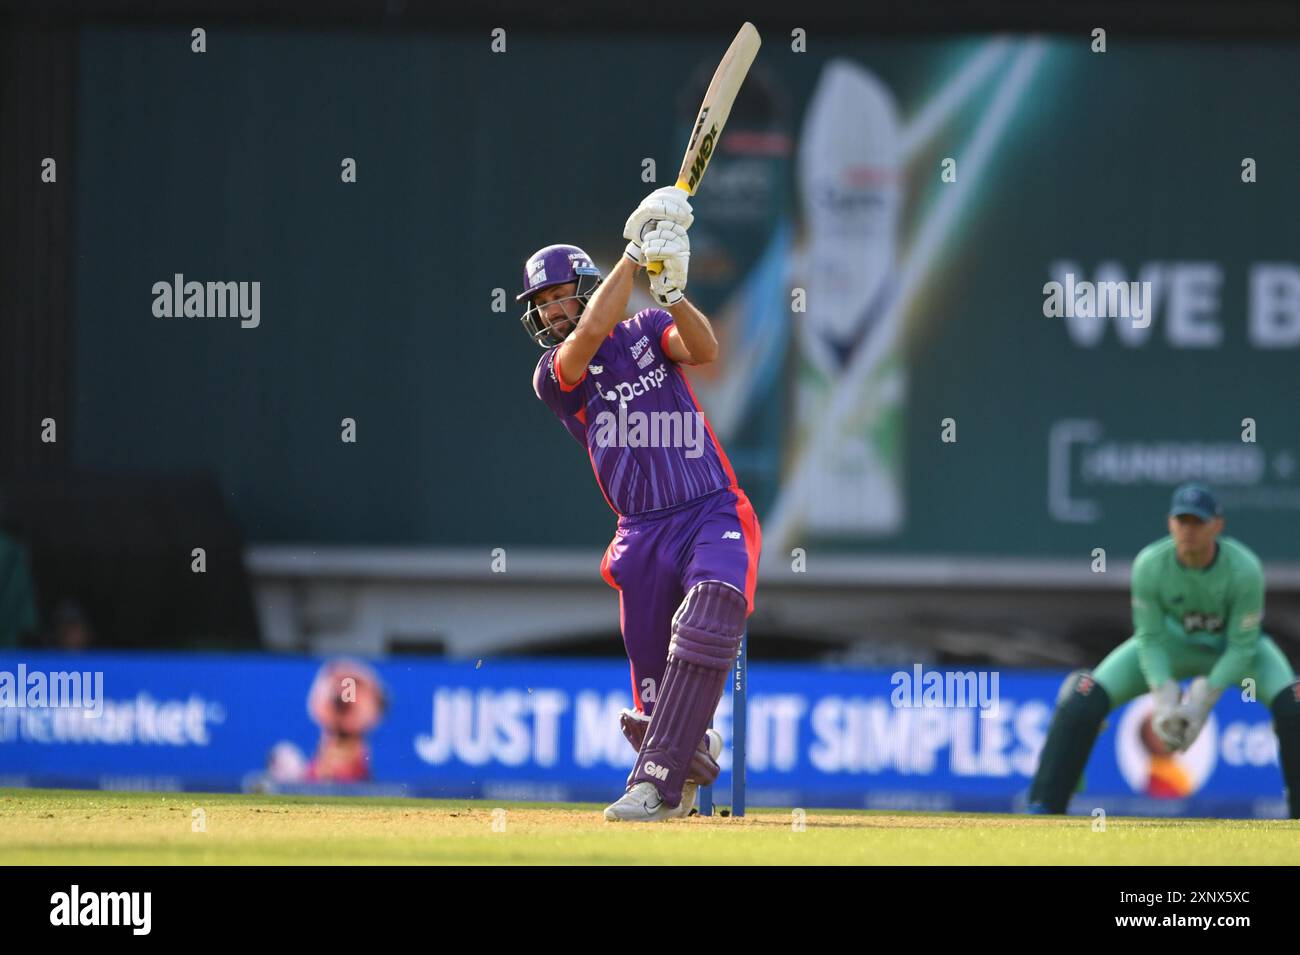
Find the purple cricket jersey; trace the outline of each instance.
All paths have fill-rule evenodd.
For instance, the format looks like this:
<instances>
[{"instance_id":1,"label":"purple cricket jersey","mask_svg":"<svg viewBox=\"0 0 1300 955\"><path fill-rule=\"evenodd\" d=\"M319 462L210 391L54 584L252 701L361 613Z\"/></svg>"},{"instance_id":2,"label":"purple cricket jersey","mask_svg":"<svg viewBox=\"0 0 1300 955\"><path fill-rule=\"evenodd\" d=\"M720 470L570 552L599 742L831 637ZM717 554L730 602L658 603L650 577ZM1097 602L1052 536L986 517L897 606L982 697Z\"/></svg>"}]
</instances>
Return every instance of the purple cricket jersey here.
<instances>
[{"instance_id":1,"label":"purple cricket jersey","mask_svg":"<svg viewBox=\"0 0 1300 955\"><path fill-rule=\"evenodd\" d=\"M555 360L559 345L548 350L538 363L533 379L535 393L558 417L573 437L587 448L597 480L610 507L620 516L644 514L680 505L725 488L737 486L735 475L679 366L666 354L665 339L674 322L669 312L651 307L617 325L597 351L577 382L562 382Z\"/></svg>"}]
</instances>

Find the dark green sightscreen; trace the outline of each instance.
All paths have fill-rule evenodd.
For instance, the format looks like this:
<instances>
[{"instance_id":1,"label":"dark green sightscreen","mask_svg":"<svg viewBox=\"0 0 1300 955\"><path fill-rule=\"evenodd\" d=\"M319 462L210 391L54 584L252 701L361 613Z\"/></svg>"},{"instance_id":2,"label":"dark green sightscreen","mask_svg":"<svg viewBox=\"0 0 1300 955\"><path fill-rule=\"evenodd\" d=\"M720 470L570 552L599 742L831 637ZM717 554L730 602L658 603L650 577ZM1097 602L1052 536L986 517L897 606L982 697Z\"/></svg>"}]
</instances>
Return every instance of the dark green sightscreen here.
<instances>
[{"instance_id":1,"label":"dark green sightscreen","mask_svg":"<svg viewBox=\"0 0 1300 955\"><path fill-rule=\"evenodd\" d=\"M1201 478L1221 491L1232 531L1270 559L1300 556L1300 209L1293 175L1300 144L1292 103L1300 62L1290 46L1122 42L1094 55L1084 39L820 40L799 55L779 35L766 40L735 138L712 165L697 200L690 290L723 329L724 362L691 378L765 524L791 546L817 541L849 552L1069 556L1100 546L1125 555L1161 533L1169 488ZM105 471L213 471L251 541L603 547L613 528L585 455L533 395L529 378L540 352L525 339L514 298L524 257L551 241L580 244L607 270L620 250L623 219L647 190L673 181L696 98L649 108L630 86L607 81L646 59L709 71L726 42L509 35L507 53L492 54L487 35L408 38L209 31L207 53L191 54L187 32L88 30L83 34L78 139L76 463ZM1125 319L1045 317L1043 285L1072 267L1077 281L1150 279L1156 295L1146 330ZM153 285L185 281L261 283L258 327L230 318L155 318ZM885 329L828 461L813 462L804 503L782 497L873 327ZM860 247L863 307L847 308L821 270ZM886 232L836 241L825 217L858 208ZM830 119L810 134L809 103L824 94ZM356 419L357 443L340 441L342 418ZM358 182L339 180L344 158L357 160ZM1256 160L1258 182L1242 182L1244 158ZM643 159L657 161L656 182L642 181ZM493 312L494 289L504 289L507 311ZM806 291L806 311L791 310L795 289Z\"/></svg>"}]
</instances>

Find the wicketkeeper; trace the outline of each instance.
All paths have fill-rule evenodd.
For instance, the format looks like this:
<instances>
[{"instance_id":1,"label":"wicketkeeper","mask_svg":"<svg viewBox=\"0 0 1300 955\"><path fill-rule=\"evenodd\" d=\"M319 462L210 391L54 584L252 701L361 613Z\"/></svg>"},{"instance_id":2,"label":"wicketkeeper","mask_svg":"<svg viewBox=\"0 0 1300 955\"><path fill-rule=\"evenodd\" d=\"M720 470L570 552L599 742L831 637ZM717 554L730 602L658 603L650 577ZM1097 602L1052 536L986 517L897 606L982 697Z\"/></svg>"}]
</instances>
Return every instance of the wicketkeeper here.
<instances>
[{"instance_id":1,"label":"wicketkeeper","mask_svg":"<svg viewBox=\"0 0 1300 955\"><path fill-rule=\"evenodd\" d=\"M1134 634L1104 659L1094 672L1077 671L1064 684L1029 795L1029 812L1065 814L1107 713L1150 691L1156 699L1153 728L1170 752L1187 750L1194 742L1223 692L1239 692L1248 678L1254 681L1258 699L1271 707L1291 818L1300 818L1300 686L1286 657L1261 629L1265 585L1260 560L1243 543L1220 535L1224 522L1217 499L1204 485L1188 484L1176 489L1168 516L1169 536L1144 548L1133 562L1131 592ZM1180 681L1193 678L1185 693L1180 692Z\"/></svg>"},{"instance_id":2,"label":"wicketkeeper","mask_svg":"<svg viewBox=\"0 0 1300 955\"><path fill-rule=\"evenodd\" d=\"M587 452L598 483L618 522L600 568L604 579L619 592L621 629L630 664L635 708L622 713L622 729L638 754L624 795L605 810L605 819L650 821L689 815L699 786L716 780L722 739L709 726L752 612L761 539L757 518L679 365L715 361L719 349L708 319L684 297L689 263L688 229L694 218L685 192L669 186L655 191L642 202L625 223L626 251L607 278L576 245L551 245L528 258L520 300L529 302L522 321L531 338L546 349L534 372L534 390ZM649 281L658 306L625 318L635 274L652 260L664 266Z\"/></svg>"}]
</instances>

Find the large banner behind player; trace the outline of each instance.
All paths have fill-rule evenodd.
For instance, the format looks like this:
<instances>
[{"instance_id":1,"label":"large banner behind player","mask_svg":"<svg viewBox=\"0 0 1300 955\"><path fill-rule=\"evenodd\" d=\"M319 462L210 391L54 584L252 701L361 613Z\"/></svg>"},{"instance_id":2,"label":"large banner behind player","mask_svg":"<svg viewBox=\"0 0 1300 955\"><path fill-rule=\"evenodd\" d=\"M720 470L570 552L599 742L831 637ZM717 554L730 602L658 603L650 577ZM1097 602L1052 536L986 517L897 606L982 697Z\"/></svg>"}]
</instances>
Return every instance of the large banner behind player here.
<instances>
[{"instance_id":1,"label":"large banner behind player","mask_svg":"<svg viewBox=\"0 0 1300 955\"><path fill-rule=\"evenodd\" d=\"M261 790L605 802L621 791L634 755L618 726L618 711L629 703L627 667L613 662L356 660L252 656L8 655L0 659L0 784L205 791ZM765 665L751 674L747 767L749 801L760 806L1008 811L1022 806L1064 673L984 672L963 706L927 707L930 673ZM1112 715L1094 751L1077 812L1251 816L1284 816L1276 748L1268 709L1233 696L1223 699L1190 752L1169 756L1150 729L1151 699L1145 696ZM73 670L104 673L99 714L13 703L18 667L31 687L34 675ZM724 750L719 793L729 792L730 747ZM730 736L730 695L724 698L717 725Z\"/></svg>"},{"instance_id":2,"label":"large banner behind player","mask_svg":"<svg viewBox=\"0 0 1300 955\"><path fill-rule=\"evenodd\" d=\"M1292 103L1300 60L1287 46L1129 42L1093 53L1089 37L878 38L811 35L804 53L771 36L746 82L697 199L689 292L717 321L723 359L691 373L698 393L758 510L773 554L800 545L859 552L1076 556L1098 546L1129 555L1162 531L1163 505L1173 485L1198 478L1219 490L1235 533L1267 559L1296 559L1300 445L1291 416L1300 402L1300 202L1280 159L1300 153ZM479 36L222 35L222 70L255 74L257 82L212 84L186 47L160 32L94 28L83 35L78 141L98 144L77 157L79 255L77 463L90 469L213 468L252 540L604 548L611 519L596 493L549 494L544 519L520 484L587 487L593 477L529 392L536 353L517 329L512 301L523 257L546 242L579 242L608 270L620 252L622 220L650 182L670 183L700 94L726 37L683 38L671 48L629 37L512 36L507 54L491 56ZM260 322L153 315L150 288L179 274L198 281L260 281ZM649 56L684 78L673 108L628 112L624 84L592 81ZM540 104L566 103L572 134ZM356 443L339 441L341 419L355 421ZM356 182L341 181L340 162L356 160Z\"/></svg>"}]
</instances>

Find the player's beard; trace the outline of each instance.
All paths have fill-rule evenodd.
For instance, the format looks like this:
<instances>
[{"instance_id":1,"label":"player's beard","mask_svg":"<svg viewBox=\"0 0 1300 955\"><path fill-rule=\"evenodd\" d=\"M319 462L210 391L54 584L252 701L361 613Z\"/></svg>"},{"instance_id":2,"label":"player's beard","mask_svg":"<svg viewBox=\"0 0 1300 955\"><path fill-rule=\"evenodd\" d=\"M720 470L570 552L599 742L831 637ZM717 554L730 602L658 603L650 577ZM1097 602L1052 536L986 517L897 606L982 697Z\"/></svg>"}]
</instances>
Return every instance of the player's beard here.
<instances>
[{"instance_id":1,"label":"player's beard","mask_svg":"<svg viewBox=\"0 0 1300 955\"><path fill-rule=\"evenodd\" d=\"M574 330L577 326L578 322L578 317L567 317L551 322L548 326L549 334L557 341L563 342Z\"/></svg>"}]
</instances>

